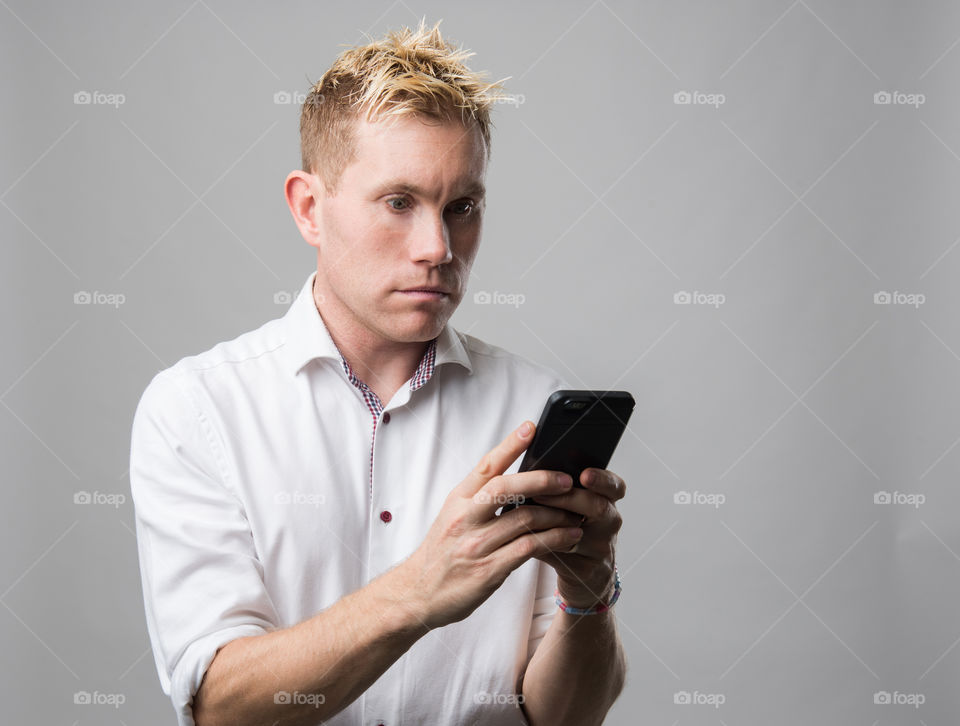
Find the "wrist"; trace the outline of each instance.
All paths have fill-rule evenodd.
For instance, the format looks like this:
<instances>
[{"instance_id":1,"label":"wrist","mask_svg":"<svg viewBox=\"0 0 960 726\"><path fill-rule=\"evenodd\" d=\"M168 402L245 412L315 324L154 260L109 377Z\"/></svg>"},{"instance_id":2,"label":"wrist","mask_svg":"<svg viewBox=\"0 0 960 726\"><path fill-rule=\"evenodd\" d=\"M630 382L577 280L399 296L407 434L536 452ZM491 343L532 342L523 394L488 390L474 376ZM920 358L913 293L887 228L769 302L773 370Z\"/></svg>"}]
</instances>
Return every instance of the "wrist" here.
<instances>
[{"instance_id":1,"label":"wrist","mask_svg":"<svg viewBox=\"0 0 960 726\"><path fill-rule=\"evenodd\" d=\"M619 598L621 586L619 574L615 566L611 570L605 586L601 588L591 588L580 583L578 588L565 590L562 582L558 582L558 586L554 594L558 605L561 609L571 614L592 614L606 612Z\"/></svg>"},{"instance_id":2,"label":"wrist","mask_svg":"<svg viewBox=\"0 0 960 726\"><path fill-rule=\"evenodd\" d=\"M402 564L388 571L374 581L379 585L378 596L384 615L389 618L391 627L397 631L416 637L420 637L430 630L439 626L431 621L431 616L426 603L421 603L417 595L416 588L410 587L403 571Z\"/></svg>"}]
</instances>

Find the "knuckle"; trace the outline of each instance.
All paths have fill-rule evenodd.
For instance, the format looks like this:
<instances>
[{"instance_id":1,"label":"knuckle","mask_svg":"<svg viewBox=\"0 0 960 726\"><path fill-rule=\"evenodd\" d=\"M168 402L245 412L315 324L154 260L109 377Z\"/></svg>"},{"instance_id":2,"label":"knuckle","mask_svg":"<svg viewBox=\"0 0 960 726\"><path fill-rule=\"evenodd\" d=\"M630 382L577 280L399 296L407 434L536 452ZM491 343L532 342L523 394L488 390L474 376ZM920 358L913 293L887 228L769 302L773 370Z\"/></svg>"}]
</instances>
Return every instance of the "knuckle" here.
<instances>
[{"instance_id":1,"label":"knuckle","mask_svg":"<svg viewBox=\"0 0 960 726\"><path fill-rule=\"evenodd\" d=\"M483 478L489 478L495 474L495 467L492 452L489 452L483 456L476 468L476 473Z\"/></svg>"},{"instance_id":2,"label":"knuckle","mask_svg":"<svg viewBox=\"0 0 960 726\"><path fill-rule=\"evenodd\" d=\"M526 529L532 528L537 523L537 512L530 507L524 507L519 509L516 518L519 525Z\"/></svg>"},{"instance_id":3,"label":"knuckle","mask_svg":"<svg viewBox=\"0 0 960 726\"><path fill-rule=\"evenodd\" d=\"M607 499L601 498L592 499L592 501L587 517L593 519L597 520L609 518L612 505Z\"/></svg>"},{"instance_id":4,"label":"knuckle","mask_svg":"<svg viewBox=\"0 0 960 726\"><path fill-rule=\"evenodd\" d=\"M553 481L553 477L551 473L547 471L537 471L535 476L530 478L530 485L532 490L537 493L542 493L549 492Z\"/></svg>"},{"instance_id":5,"label":"knuckle","mask_svg":"<svg viewBox=\"0 0 960 726\"><path fill-rule=\"evenodd\" d=\"M517 539L514 545L516 553L519 557L528 558L536 553L537 544L534 538L528 536Z\"/></svg>"},{"instance_id":6,"label":"knuckle","mask_svg":"<svg viewBox=\"0 0 960 726\"><path fill-rule=\"evenodd\" d=\"M472 561L470 565L471 572L474 578L485 583L490 578L495 567L493 560L489 558L480 558Z\"/></svg>"},{"instance_id":7,"label":"knuckle","mask_svg":"<svg viewBox=\"0 0 960 726\"><path fill-rule=\"evenodd\" d=\"M480 489L474 497L474 501L478 503L485 504L492 502L501 496L503 485L502 478L498 476L494 476Z\"/></svg>"},{"instance_id":8,"label":"knuckle","mask_svg":"<svg viewBox=\"0 0 960 726\"><path fill-rule=\"evenodd\" d=\"M622 517L619 513L615 511L613 515L611 523L611 527L614 533L619 532L622 526L623 522Z\"/></svg>"},{"instance_id":9,"label":"knuckle","mask_svg":"<svg viewBox=\"0 0 960 726\"><path fill-rule=\"evenodd\" d=\"M479 556L483 549L484 545L484 541L482 537L478 535L474 535L465 539L460 548L461 552L465 559L476 562L479 561Z\"/></svg>"},{"instance_id":10,"label":"knuckle","mask_svg":"<svg viewBox=\"0 0 960 726\"><path fill-rule=\"evenodd\" d=\"M449 517L444 526L442 531L445 536L457 536L468 528L467 515L463 512L456 512Z\"/></svg>"}]
</instances>

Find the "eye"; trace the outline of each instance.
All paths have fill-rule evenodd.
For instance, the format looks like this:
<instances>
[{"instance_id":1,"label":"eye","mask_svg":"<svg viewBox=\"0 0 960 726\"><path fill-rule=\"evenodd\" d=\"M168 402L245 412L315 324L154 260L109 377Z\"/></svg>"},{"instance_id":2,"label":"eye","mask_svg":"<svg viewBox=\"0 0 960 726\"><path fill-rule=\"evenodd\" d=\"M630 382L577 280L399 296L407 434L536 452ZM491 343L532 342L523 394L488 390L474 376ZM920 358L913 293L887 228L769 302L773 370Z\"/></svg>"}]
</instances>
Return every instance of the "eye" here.
<instances>
[{"instance_id":1,"label":"eye","mask_svg":"<svg viewBox=\"0 0 960 726\"><path fill-rule=\"evenodd\" d=\"M387 200L387 204L395 211L403 211L410 207L409 203L407 199L403 197L395 197Z\"/></svg>"},{"instance_id":2,"label":"eye","mask_svg":"<svg viewBox=\"0 0 960 726\"><path fill-rule=\"evenodd\" d=\"M474 210L474 203L469 200L463 200L452 204L449 209L454 215L461 216L465 216Z\"/></svg>"}]
</instances>

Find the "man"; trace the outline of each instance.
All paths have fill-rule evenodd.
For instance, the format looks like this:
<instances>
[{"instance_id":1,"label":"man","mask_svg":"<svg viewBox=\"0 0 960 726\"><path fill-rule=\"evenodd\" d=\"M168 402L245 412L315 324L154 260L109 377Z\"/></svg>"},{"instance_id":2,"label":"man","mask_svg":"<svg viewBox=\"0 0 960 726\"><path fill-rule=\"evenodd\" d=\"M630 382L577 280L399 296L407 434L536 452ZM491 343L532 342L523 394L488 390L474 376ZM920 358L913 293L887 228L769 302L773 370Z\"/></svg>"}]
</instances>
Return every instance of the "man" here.
<instances>
[{"instance_id":1,"label":"man","mask_svg":"<svg viewBox=\"0 0 960 726\"><path fill-rule=\"evenodd\" d=\"M422 24L343 53L306 98L301 117L302 166L286 179L285 195L300 233L317 251L318 264L286 315L157 374L143 394L132 425L131 479L148 627L160 678L182 725L311 724L599 724L624 684L625 660L609 605L620 591L613 564L623 480L606 470L586 470L579 490L550 471L515 473L518 459L532 439L533 422L551 392L568 386L553 371L454 330L447 322L463 297L480 240L494 87L462 65L468 55ZM499 505L522 495L549 506L524 506L498 516Z\"/></svg>"}]
</instances>

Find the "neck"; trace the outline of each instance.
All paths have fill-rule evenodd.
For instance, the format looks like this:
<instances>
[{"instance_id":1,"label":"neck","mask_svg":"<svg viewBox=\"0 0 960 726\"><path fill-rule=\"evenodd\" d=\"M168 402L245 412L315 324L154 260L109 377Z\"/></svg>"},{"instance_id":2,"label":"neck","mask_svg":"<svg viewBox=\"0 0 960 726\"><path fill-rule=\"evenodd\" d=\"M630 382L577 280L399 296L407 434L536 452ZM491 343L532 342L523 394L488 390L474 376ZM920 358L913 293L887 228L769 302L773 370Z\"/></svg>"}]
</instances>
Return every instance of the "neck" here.
<instances>
[{"instance_id":1,"label":"neck","mask_svg":"<svg viewBox=\"0 0 960 726\"><path fill-rule=\"evenodd\" d=\"M400 342L385 339L354 320L351 312L341 304L335 304L336 299L333 295L319 296L315 280L313 292L314 304L336 346L357 377L376 393L384 406L389 402L395 393L413 376L427 349L429 341ZM319 299L324 301L321 306Z\"/></svg>"}]
</instances>

